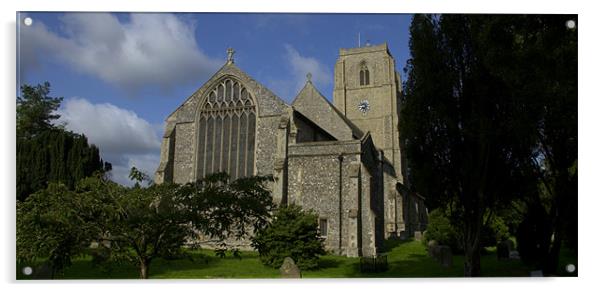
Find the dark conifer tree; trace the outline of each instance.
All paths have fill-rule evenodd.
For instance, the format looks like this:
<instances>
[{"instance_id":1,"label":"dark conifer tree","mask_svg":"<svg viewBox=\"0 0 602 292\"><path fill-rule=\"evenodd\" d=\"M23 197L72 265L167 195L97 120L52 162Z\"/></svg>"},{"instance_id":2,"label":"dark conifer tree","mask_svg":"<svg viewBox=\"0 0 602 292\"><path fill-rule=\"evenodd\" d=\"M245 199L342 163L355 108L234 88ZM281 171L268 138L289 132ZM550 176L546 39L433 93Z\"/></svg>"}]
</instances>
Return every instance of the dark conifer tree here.
<instances>
[{"instance_id":1,"label":"dark conifer tree","mask_svg":"<svg viewBox=\"0 0 602 292\"><path fill-rule=\"evenodd\" d=\"M46 188L49 182L61 182L72 189L80 179L90 176L97 171L103 172L111 170L111 164L101 160L99 150L95 145L89 145L86 136L67 131L60 127L55 126L53 122L60 117L56 112L62 99L48 96L50 92L50 84L46 82L42 85L32 86L22 85L22 96L17 98L17 199L23 201L32 193Z\"/></svg>"}]
</instances>

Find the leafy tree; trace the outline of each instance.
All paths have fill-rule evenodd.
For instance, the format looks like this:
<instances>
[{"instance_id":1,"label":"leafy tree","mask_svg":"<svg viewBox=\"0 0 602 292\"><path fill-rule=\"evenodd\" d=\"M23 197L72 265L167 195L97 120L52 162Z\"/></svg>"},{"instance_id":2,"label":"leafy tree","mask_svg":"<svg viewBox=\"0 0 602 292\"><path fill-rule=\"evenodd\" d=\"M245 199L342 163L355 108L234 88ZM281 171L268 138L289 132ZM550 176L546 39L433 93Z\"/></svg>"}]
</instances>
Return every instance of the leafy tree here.
<instances>
[{"instance_id":1,"label":"leafy tree","mask_svg":"<svg viewBox=\"0 0 602 292\"><path fill-rule=\"evenodd\" d=\"M183 185L171 184L152 185L148 187L123 187L100 176L82 179L73 192L64 187L56 189L53 184L45 191L37 193L18 205L18 253L23 260L31 260L36 257L49 257L53 262L53 252L60 251L57 269L67 266L73 256L86 252L86 247L93 242L105 243L98 246L106 256L105 261L127 260L139 266L140 278L148 278L150 266L153 260L160 257L169 258L182 253L182 248L189 239L194 240L199 232L220 240L230 237L240 238L249 234L249 227L259 228L267 223L272 205L271 195L263 185L270 177L249 177L230 182L226 174L216 174L197 182ZM45 196L54 198L46 203ZM56 240L47 243L48 238Z\"/></svg>"},{"instance_id":2,"label":"leafy tree","mask_svg":"<svg viewBox=\"0 0 602 292\"><path fill-rule=\"evenodd\" d=\"M33 194L22 202L17 201L16 232L17 261L32 263L37 259L46 259L52 271L51 278L58 272L71 265L71 258L83 254L89 245L92 238L96 238L100 231L94 223L95 216L100 216L97 212L92 212L95 198L83 195L68 188L63 184L57 183L51 183L48 187Z\"/></svg>"},{"instance_id":3,"label":"leafy tree","mask_svg":"<svg viewBox=\"0 0 602 292\"><path fill-rule=\"evenodd\" d=\"M239 239L249 234L249 227L258 228L266 224L272 204L270 192L263 187L269 177L256 177L244 178L231 182L225 173L211 175L200 181L183 185L169 184L152 185L147 188L135 187L128 190L127 195L113 198L117 217L104 223L108 236L105 240L111 242L111 250L118 257L123 257L139 265L141 279L147 279L151 261L159 256L169 258L181 254L181 248L188 239L194 239L198 232L219 240L231 237Z\"/></svg>"},{"instance_id":4,"label":"leafy tree","mask_svg":"<svg viewBox=\"0 0 602 292\"><path fill-rule=\"evenodd\" d=\"M402 111L400 126L409 161L409 174L414 188L429 199L433 207L449 206L454 225L459 227L465 254L465 276L480 276L480 250L483 228L489 216L508 206L513 199L539 193L537 170L548 164L550 155L540 153L545 144L540 133L547 133L566 143L555 148L569 159L576 151L565 145L576 145L576 124L571 117L576 117L576 91L571 91L572 83L576 84L575 32L568 31L565 26L566 16L443 15L439 16L415 15L411 27L410 51L412 56L406 67L408 78L404 86L405 98ZM552 112L567 123L564 129L557 132L544 130L547 112ZM557 56L570 70L560 75L562 67L552 64ZM565 182L559 190L569 194L573 190ZM563 39L567 40L565 50L559 41ZM571 163L562 163L561 169L565 169ZM550 96L559 94L561 102ZM560 82L560 77L568 78L567 82ZM564 109L553 104L569 106ZM557 131L564 122L558 122ZM562 205L556 204L558 212Z\"/></svg>"},{"instance_id":5,"label":"leafy tree","mask_svg":"<svg viewBox=\"0 0 602 292\"><path fill-rule=\"evenodd\" d=\"M279 207L272 222L265 228L260 230L253 238L252 245L259 251L261 263L274 268L280 267L286 257L291 257L301 269L314 269L318 267L318 263L319 255L325 254L323 243L324 239L319 234L317 222L318 218L314 213L303 211L299 206L291 205Z\"/></svg>"}]
</instances>

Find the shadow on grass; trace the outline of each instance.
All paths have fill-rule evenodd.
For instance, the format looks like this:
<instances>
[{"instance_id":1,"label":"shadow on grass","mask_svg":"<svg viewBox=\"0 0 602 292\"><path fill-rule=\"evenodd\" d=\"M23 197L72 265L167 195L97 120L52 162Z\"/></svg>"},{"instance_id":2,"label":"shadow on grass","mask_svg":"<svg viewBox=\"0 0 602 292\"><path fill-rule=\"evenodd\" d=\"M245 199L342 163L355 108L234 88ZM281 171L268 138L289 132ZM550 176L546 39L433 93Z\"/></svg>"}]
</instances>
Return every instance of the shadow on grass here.
<instances>
[{"instance_id":1,"label":"shadow on grass","mask_svg":"<svg viewBox=\"0 0 602 292\"><path fill-rule=\"evenodd\" d=\"M409 240L403 241L389 241L385 244L388 250L387 254L389 267L387 271L378 273L360 273L359 260L350 264L350 267L344 277L381 278L408 278L406 277L418 278L463 277L464 255L453 255L452 267L443 267L434 259L428 256L425 246L420 242ZM482 256L482 277L524 277L529 275L530 268L518 260L512 260L498 261L495 253L487 253Z\"/></svg>"},{"instance_id":2,"label":"shadow on grass","mask_svg":"<svg viewBox=\"0 0 602 292\"><path fill-rule=\"evenodd\" d=\"M389 239L385 240L384 245L384 250L386 253L390 252L394 249L398 247L403 244L409 243L414 241L415 240L411 238L409 239L402 240L398 239Z\"/></svg>"},{"instance_id":3,"label":"shadow on grass","mask_svg":"<svg viewBox=\"0 0 602 292\"><path fill-rule=\"evenodd\" d=\"M409 254L405 254L403 259L393 257L392 259L388 260L388 270L384 272L372 273L360 272L359 260L352 264L353 269L345 276L350 277L375 278L413 278L436 277L461 277L462 275L461 263L458 265L455 261L453 267L446 268L441 266L433 259L423 254L415 253L411 253Z\"/></svg>"},{"instance_id":4,"label":"shadow on grass","mask_svg":"<svg viewBox=\"0 0 602 292\"><path fill-rule=\"evenodd\" d=\"M187 258L175 259L168 260L164 259L157 259L151 264L149 278L165 278L165 276L174 275L178 275L194 273L202 274L204 270L210 269L219 266L223 260L231 260L231 257L222 258L198 252L191 252Z\"/></svg>"},{"instance_id":5,"label":"shadow on grass","mask_svg":"<svg viewBox=\"0 0 602 292\"><path fill-rule=\"evenodd\" d=\"M337 259L329 257L328 258L324 257L320 257L318 265L320 270L321 269L337 268L344 264L345 261L341 259Z\"/></svg>"}]
</instances>

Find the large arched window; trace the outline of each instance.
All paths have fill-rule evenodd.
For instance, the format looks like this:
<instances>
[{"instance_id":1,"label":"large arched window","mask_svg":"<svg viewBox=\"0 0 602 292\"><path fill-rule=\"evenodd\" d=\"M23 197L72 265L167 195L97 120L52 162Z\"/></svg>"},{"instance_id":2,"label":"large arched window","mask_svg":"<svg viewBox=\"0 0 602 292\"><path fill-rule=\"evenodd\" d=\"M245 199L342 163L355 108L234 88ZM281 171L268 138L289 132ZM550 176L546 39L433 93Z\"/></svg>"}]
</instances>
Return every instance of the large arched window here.
<instances>
[{"instance_id":1,"label":"large arched window","mask_svg":"<svg viewBox=\"0 0 602 292\"><path fill-rule=\"evenodd\" d=\"M360 65L360 84L361 86L370 84L370 76L368 68L365 63L366 62L362 62Z\"/></svg>"},{"instance_id":2,"label":"large arched window","mask_svg":"<svg viewBox=\"0 0 602 292\"><path fill-rule=\"evenodd\" d=\"M234 179L253 175L254 170L256 121L256 110L254 102L246 88L240 83L234 79L226 78L219 83L210 91L200 109L198 128L197 179L202 178L208 174L225 171Z\"/></svg>"}]
</instances>

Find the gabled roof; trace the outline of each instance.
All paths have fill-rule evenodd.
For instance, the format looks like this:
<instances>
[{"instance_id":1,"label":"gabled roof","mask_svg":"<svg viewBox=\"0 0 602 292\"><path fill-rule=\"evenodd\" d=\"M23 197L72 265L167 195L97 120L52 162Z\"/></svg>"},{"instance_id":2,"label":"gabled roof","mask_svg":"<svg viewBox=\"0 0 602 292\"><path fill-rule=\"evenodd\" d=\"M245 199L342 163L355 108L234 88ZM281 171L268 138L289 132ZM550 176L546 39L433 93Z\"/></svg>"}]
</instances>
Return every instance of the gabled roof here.
<instances>
[{"instance_id":1,"label":"gabled roof","mask_svg":"<svg viewBox=\"0 0 602 292\"><path fill-rule=\"evenodd\" d=\"M309 79L303 88L298 94L292 103L293 108L332 136L341 141L355 139L359 139L363 137L363 132L349 120L316 89Z\"/></svg>"},{"instance_id":2,"label":"gabled roof","mask_svg":"<svg viewBox=\"0 0 602 292\"><path fill-rule=\"evenodd\" d=\"M252 78L233 63L233 62L229 62L224 65L198 89L192 94L173 112L168 116L167 121L175 121L180 122L193 121L198 103L201 102L207 90L211 90L216 83L226 76L231 76L241 81L256 100L258 109L259 116L266 116L279 115L285 112L289 106L279 97L272 92L267 88Z\"/></svg>"}]
</instances>

